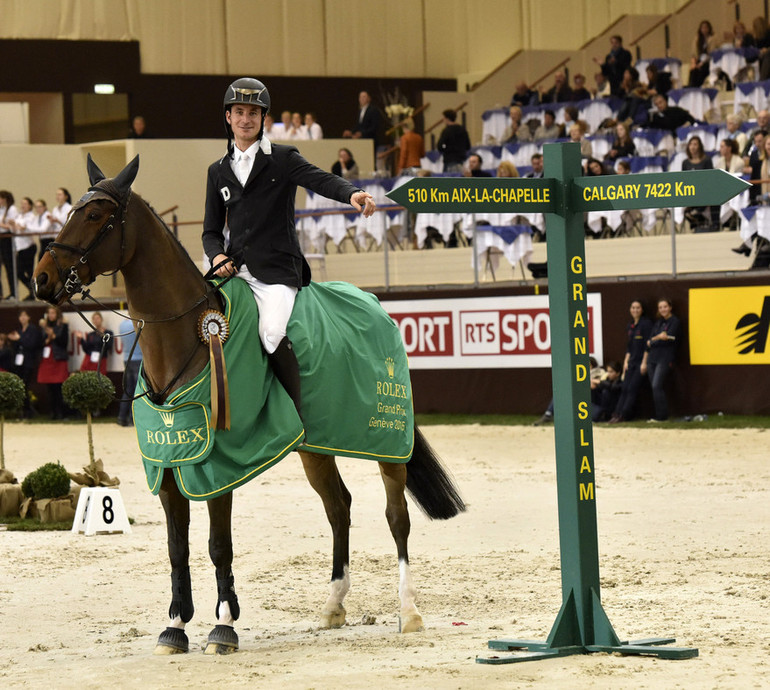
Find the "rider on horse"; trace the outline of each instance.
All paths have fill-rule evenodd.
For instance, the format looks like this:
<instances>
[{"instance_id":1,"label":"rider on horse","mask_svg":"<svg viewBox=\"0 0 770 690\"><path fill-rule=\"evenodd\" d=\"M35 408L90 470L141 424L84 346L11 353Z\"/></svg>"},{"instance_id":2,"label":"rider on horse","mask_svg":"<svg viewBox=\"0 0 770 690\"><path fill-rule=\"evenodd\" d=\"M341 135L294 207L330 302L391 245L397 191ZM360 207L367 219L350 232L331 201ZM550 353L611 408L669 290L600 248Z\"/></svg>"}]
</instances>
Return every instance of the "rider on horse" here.
<instances>
[{"instance_id":1,"label":"rider on horse","mask_svg":"<svg viewBox=\"0 0 770 690\"><path fill-rule=\"evenodd\" d=\"M228 141L227 154L209 166L203 236L203 247L218 275L224 277L235 274L249 284L259 309L259 335L275 374L299 410L301 406L299 366L291 343L286 334L297 292L310 283L310 267L302 255L294 223L294 205L296 186L301 186L323 196L351 205L367 218L376 210L372 196L345 180L311 164L292 146L273 144L264 135L264 118L270 108L270 97L266 86L255 78L240 78L229 85L224 98L224 118ZM225 227L229 230L229 244L225 246Z\"/></svg>"}]
</instances>

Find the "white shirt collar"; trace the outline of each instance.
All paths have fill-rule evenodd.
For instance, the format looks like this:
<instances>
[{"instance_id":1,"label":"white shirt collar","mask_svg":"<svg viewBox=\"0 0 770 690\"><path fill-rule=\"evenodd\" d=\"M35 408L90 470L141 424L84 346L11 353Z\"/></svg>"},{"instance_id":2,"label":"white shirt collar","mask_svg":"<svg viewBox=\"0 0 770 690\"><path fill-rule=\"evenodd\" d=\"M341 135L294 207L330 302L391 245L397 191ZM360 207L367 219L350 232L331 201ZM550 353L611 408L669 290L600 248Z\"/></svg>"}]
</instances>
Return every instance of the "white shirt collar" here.
<instances>
[{"instance_id":1,"label":"white shirt collar","mask_svg":"<svg viewBox=\"0 0 770 690\"><path fill-rule=\"evenodd\" d=\"M242 155L249 155L250 160L254 161L258 150L262 150L265 155L270 155L272 151L271 143L263 133L262 138L250 146L247 150L242 152L236 146L234 153L234 162L238 162Z\"/></svg>"}]
</instances>

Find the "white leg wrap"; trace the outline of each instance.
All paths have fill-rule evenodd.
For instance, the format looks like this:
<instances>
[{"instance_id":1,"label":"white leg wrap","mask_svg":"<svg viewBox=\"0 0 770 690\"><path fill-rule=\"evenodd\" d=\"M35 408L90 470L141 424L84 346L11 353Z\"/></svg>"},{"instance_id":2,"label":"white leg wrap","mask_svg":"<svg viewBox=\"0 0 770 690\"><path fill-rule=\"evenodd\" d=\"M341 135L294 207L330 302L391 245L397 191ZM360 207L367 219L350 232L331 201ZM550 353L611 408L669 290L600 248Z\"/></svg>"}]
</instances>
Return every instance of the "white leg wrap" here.
<instances>
[{"instance_id":1,"label":"white leg wrap","mask_svg":"<svg viewBox=\"0 0 770 690\"><path fill-rule=\"evenodd\" d=\"M220 601L218 607L218 618L217 623L220 625L224 625L232 627L234 626L234 619L231 614L229 603L226 601Z\"/></svg>"},{"instance_id":2,"label":"white leg wrap","mask_svg":"<svg viewBox=\"0 0 770 690\"><path fill-rule=\"evenodd\" d=\"M400 616L400 630L405 633L412 632L417 632L423 630L423 624L422 617L416 606L416 589L413 582L409 565L407 561L399 560L399 566L400 580L399 589L399 593L401 605Z\"/></svg>"},{"instance_id":3,"label":"white leg wrap","mask_svg":"<svg viewBox=\"0 0 770 690\"><path fill-rule=\"evenodd\" d=\"M168 627L184 630L186 624L182 620L178 615L169 621Z\"/></svg>"}]
</instances>

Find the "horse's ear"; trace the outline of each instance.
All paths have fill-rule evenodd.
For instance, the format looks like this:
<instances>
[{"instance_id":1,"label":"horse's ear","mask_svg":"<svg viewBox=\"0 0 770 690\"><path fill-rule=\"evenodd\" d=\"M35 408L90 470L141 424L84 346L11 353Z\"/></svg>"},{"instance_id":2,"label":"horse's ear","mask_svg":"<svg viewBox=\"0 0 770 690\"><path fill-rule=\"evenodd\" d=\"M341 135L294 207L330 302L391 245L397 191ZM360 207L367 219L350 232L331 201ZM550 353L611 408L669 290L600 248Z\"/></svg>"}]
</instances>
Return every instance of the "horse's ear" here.
<instances>
[{"instance_id":1,"label":"horse's ear","mask_svg":"<svg viewBox=\"0 0 770 690\"><path fill-rule=\"evenodd\" d=\"M105 179L105 175L96 164L93 160L90 153L87 156L87 168L89 179L91 186L95 185L102 180Z\"/></svg>"},{"instance_id":2,"label":"horse's ear","mask_svg":"<svg viewBox=\"0 0 770 690\"><path fill-rule=\"evenodd\" d=\"M139 162L139 154L113 179L113 183L117 188L122 198L126 197L138 172Z\"/></svg>"}]
</instances>

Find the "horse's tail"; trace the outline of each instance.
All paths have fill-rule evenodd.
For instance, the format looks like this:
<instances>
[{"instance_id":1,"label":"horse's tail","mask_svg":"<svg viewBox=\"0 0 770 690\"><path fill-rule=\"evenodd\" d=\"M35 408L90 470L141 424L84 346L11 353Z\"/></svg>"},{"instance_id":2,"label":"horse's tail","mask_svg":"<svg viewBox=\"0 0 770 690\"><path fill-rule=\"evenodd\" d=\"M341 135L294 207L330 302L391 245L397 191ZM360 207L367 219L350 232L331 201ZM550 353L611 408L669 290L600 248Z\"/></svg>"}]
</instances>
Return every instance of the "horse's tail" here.
<instances>
[{"instance_id":1,"label":"horse's tail","mask_svg":"<svg viewBox=\"0 0 770 690\"><path fill-rule=\"evenodd\" d=\"M407 465L407 477L406 488L422 511L431 519L448 519L467 509L450 474L416 425L414 429L414 451Z\"/></svg>"}]
</instances>

